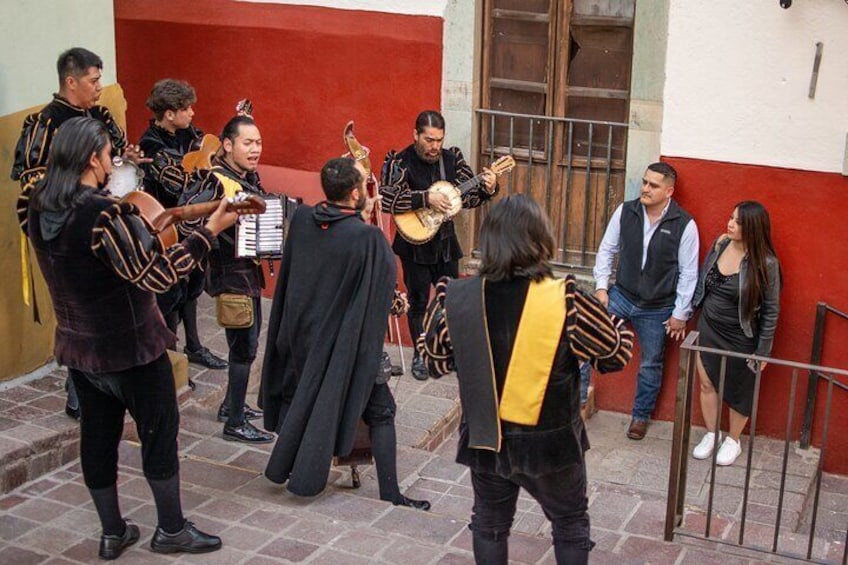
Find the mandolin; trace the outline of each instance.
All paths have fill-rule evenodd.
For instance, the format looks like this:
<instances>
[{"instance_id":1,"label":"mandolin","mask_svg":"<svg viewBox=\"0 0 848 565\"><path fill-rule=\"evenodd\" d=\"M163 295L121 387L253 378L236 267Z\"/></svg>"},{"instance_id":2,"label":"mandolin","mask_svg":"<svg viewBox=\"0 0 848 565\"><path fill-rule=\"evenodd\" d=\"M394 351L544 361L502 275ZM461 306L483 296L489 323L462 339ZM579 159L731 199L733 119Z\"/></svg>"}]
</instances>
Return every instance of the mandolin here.
<instances>
[{"instance_id":1,"label":"mandolin","mask_svg":"<svg viewBox=\"0 0 848 565\"><path fill-rule=\"evenodd\" d=\"M178 242L178 234L176 228L177 223L209 216L218 208L220 201L216 200L201 203L175 207L166 209L152 196L141 191L133 191L124 196L120 201L131 203L137 207L141 215L151 226L151 233L158 237L164 250ZM251 214L261 214L265 212L266 206L265 201L258 196L239 193L235 198L231 199L227 207L228 211L235 211L242 215Z\"/></svg>"},{"instance_id":2,"label":"mandolin","mask_svg":"<svg viewBox=\"0 0 848 565\"><path fill-rule=\"evenodd\" d=\"M437 181L427 191L431 193L437 192L445 195L450 199L451 207L448 212L443 213L430 208L426 208L399 213L393 216L399 234L407 241L413 244L421 244L425 243L434 237L443 223L449 220L458 214L462 207L462 196L471 189L482 183L483 175L479 174L457 186L447 181ZM509 154L494 161L488 168L497 176L512 170L515 166L514 158Z\"/></svg>"}]
</instances>

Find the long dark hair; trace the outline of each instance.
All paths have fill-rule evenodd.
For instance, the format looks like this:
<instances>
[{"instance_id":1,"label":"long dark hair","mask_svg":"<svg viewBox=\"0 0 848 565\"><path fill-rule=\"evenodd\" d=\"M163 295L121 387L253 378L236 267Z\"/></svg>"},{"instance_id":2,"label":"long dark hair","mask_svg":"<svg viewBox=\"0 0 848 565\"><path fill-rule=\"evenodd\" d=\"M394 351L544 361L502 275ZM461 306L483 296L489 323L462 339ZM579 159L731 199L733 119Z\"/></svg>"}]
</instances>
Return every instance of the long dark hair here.
<instances>
[{"instance_id":1,"label":"long dark hair","mask_svg":"<svg viewBox=\"0 0 848 565\"><path fill-rule=\"evenodd\" d=\"M749 321L753 320L756 312L769 285L767 266L767 261L770 256L776 259L776 253L771 238L770 218L766 209L761 203L754 201L742 201L736 205L738 223L741 229L742 241L747 254L750 275L746 281L746 288L742 290L746 296L746 308L743 314L744 318Z\"/></svg>"},{"instance_id":2,"label":"long dark hair","mask_svg":"<svg viewBox=\"0 0 848 565\"><path fill-rule=\"evenodd\" d=\"M47 165L46 176L33 191L32 204L35 209L41 211L62 211L71 208L84 193L80 188L80 178L89 165L92 154L99 154L109 142L109 135L103 123L90 117L75 117L62 124L55 136L51 145Z\"/></svg>"},{"instance_id":3,"label":"long dark hair","mask_svg":"<svg viewBox=\"0 0 848 565\"><path fill-rule=\"evenodd\" d=\"M530 196L520 194L503 198L500 202L493 206L481 227L480 240L482 259L480 274L494 281L507 280L517 276L526 276L536 281L553 275L549 262L554 252L554 240L548 218Z\"/></svg>"}]
</instances>

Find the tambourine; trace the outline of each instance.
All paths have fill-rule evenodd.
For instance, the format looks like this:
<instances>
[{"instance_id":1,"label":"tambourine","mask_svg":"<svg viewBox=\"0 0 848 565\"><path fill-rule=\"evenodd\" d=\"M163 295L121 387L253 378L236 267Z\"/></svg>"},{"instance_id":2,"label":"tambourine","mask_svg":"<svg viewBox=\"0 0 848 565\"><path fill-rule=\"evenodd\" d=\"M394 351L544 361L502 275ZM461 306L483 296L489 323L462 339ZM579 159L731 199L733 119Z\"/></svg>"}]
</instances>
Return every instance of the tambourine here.
<instances>
[{"instance_id":1,"label":"tambourine","mask_svg":"<svg viewBox=\"0 0 848 565\"><path fill-rule=\"evenodd\" d=\"M116 156L113 160L112 171L108 182L105 188L109 190L115 197L122 198L131 192L142 189L144 175L144 171L134 163Z\"/></svg>"}]
</instances>

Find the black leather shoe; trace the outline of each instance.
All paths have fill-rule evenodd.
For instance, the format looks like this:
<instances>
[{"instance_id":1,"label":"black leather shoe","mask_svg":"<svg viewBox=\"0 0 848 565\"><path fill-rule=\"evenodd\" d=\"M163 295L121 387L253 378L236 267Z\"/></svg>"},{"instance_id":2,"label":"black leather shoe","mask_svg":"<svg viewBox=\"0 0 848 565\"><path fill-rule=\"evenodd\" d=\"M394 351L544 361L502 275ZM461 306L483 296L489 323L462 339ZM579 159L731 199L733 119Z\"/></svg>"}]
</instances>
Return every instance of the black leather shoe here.
<instances>
[{"instance_id":1,"label":"black leather shoe","mask_svg":"<svg viewBox=\"0 0 848 565\"><path fill-rule=\"evenodd\" d=\"M196 351L191 351L186 348L183 349L184 353L186 354L189 362L201 365L211 369L223 369L228 367L228 362L214 355L207 347L202 347Z\"/></svg>"},{"instance_id":2,"label":"black leather shoe","mask_svg":"<svg viewBox=\"0 0 848 565\"><path fill-rule=\"evenodd\" d=\"M399 376L403 375L404 372L402 367L398 365L392 365L391 368L391 376Z\"/></svg>"},{"instance_id":3,"label":"black leather shoe","mask_svg":"<svg viewBox=\"0 0 848 565\"><path fill-rule=\"evenodd\" d=\"M174 534L168 534L158 527L151 541L151 550L158 553L176 553L180 552L193 553L203 553L215 551L221 548L222 544L221 538L198 530L192 522L186 521L182 530Z\"/></svg>"},{"instance_id":4,"label":"black leather shoe","mask_svg":"<svg viewBox=\"0 0 848 565\"><path fill-rule=\"evenodd\" d=\"M409 498L405 496L401 496L401 499L392 503L396 506L406 506L411 508L420 510L424 511L428 511L431 506L429 501L425 500L418 500Z\"/></svg>"},{"instance_id":5,"label":"black leather shoe","mask_svg":"<svg viewBox=\"0 0 848 565\"><path fill-rule=\"evenodd\" d=\"M246 420L240 426L233 426L225 425L223 431L223 439L230 441L238 441L246 443L271 443L274 439L274 435L258 429Z\"/></svg>"},{"instance_id":6,"label":"black leather shoe","mask_svg":"<svg viewBox=\"0 0 848 565\"><path fill-rule=\"evenodd\" d=\"M244 407L244 417L248 420L254 420L262 418L263 414L262 410L254 409L245 404ZM221 423L226 423L229 417L229 405L225 403L218 408L217 421Z\"/></svg>"},{"instance_id":7,"label":"black leather shoe","mask_svg":"<svg viewBox=\"0 0 848 565\"><path fill-rule=\"evenodd\" d=\"M428 372L425 365L423 361L420 357L414 357L412 364L412 370L411 368L412 376L417 380L422 381L426 381L428 378Z\"/></svg>"},{"instance_id":8,"label":"black leather shoe","mask_svg":"<svg viewBox=\"0 0 848 565\"><path fill-rule=\"evenodd\" d=\"M78 421L80 420L81 411L79 407L75 408L66 403L65 408L65 413L70 417Z\"/></svg>"},{"instance_id":9,"label":"black leather shoe","mask_svg":"<svg viewBox=\"0 0 848 565\"><path fill-rule=\"evenodd\" d=\"M101 535L99 550L99 558L106 560L113 560L119 557L125 549L138 541L140 533L139 528L135 525L128 522L126 524L124 535Z\"/></svg>"}]
</instances>

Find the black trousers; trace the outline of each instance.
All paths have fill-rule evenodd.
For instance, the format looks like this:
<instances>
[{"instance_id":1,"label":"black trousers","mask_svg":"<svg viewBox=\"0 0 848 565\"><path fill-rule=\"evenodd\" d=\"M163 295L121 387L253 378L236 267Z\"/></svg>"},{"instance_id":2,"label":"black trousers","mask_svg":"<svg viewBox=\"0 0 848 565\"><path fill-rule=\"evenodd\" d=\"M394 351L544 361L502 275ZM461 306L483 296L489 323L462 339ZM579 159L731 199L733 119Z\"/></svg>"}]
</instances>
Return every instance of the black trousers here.
<instances>
[{"instance_id":1,"label":"black trousers","mask_svg":"<svg viewBox=\"0 0 848 565\"><path fill-rule=\"evenodd\" d=\"M166 353L153 362L120 372L95 374L72 369L68 369L78 393L82 415L81 424L81 461L85 485L91 489L102 489L117 483L118 449L123 431L125 411L129 411L136 423L137 432L140 439L143 471L146 478L152 480L167 480L178 472L177 439L179 424L179 415L171 364Z\"/></svg>"},{"instance_id":2,"label":"black trousers","mask_svg":"<svg viewBox=\"0 0 848 565\"><path fill-rule=\"evenodd\" d=\"M588 550L594 545L590 539L590 527L585 468L582 463L567 466L561 470L539 476L515 474L508 478L490 473L472 471L472 483L474 494L474 503L470 529L477 535L496 541L508 537L513 521L520 488L524 488L540 505L547 518L551 521L553 543Z\"/></svg>"},{"instance_id":3,"label":"black trousers","mask_svg":"<svg viewBox=\"0 0 848 565\"><path fill-rule=\"evenodd\" d=\"M228 359L230 363L251 364L255 359L257 354L259 335L262 323L261 299L256 297L253 300L254 318L253 325L247 328L235 329L226 328L225 333L227 339L229 350L229 354Z\"/></svg>"},{"instance_id":4,"label":"black trousers","mask_svg":"<svg viewBox=\"0 0 848 565\"><path fill-rule=\"evenodd\" d=\"M407 316L411 336L414 342L423 331L423 322L429 299L431 286L435 285L443 276L458 278L459 273L458 266L458 261L441 262L434 264L420 264L408 259L402 259L403 278L407 291L407 295L410 307Z\"/></svg>"}]
</instances>

